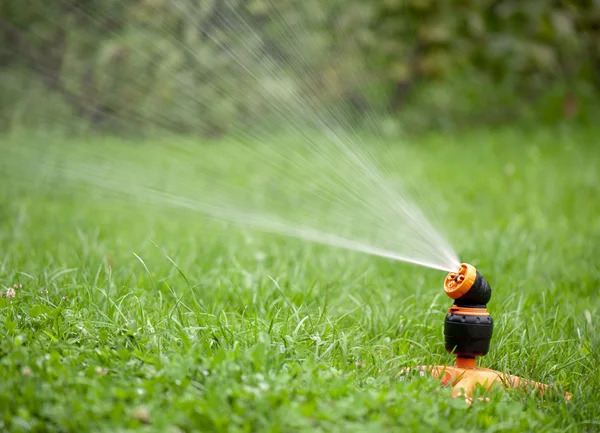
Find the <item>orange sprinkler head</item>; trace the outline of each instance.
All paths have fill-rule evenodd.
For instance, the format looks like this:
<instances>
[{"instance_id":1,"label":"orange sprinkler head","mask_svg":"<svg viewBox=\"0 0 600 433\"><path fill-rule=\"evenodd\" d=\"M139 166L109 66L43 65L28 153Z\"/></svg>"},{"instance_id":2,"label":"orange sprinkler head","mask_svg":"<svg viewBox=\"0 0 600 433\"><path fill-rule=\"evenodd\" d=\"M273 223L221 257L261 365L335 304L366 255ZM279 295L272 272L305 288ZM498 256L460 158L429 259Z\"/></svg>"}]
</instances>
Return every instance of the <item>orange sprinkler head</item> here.
<instances>
[{"instance_id":1,"label":"orange sprinkler head","mask_svg":"<svg viewBox=\"0 0 600 433\"><path fill-rule=\"evenodd\" d=\"M491 288L487 282L472 265L462 263L457 272L450 272L444 281L444 289L447 295L454 300L454 304L448 311L444 324L444 333L447 352L457 355L457 363L460 367L475 366L475 357L484 355L488 352L493 330L493 321L485 306L491 298Z\"/></svg>"},{"instance_id":2,"label":"orange sprinkler head","mask_svg":"<svg viewBox=\"0 0 600 433\"><path fill-rule=\"evenodd\" d=\"M460 265L458 272L450 272L447 276L444 283L444 289L447 295L453 299L457 299L466 293L472 286L475 281L477 271L472 265L464 263Z\"/></svg>"},{"instance_id":3,"label":"orange sprinkler head","mask_svg":"<svg viewBox=\"0 0 600 433\"><path fill-rule=\"evenodd\" d=\"M454 299L456 305L473 307L478 306L485 306L491 297L491 290L489 284L471 264L462 263L457 272L450 272L447 276L444 283L444 291L450 298Z\"/></svg>"}]
</instances>

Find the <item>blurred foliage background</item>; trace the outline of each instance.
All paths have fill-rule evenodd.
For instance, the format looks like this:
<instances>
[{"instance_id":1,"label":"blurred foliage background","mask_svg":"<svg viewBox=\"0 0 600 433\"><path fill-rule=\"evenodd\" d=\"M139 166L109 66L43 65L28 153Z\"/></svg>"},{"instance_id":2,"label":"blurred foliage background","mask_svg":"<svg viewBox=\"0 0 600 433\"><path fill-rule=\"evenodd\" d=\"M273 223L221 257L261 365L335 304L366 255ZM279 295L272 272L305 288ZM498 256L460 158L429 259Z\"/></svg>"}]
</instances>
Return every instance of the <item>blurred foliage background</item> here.
<instances>
[{"instance_id":1,"label":"blurred foliage background","mask_svg":"<svg viewBox=\"0 0 600 433\"><path fill-rule=\"evenodd\" d=\"M62 124L113 132L160 130L216 136L227 134L234 124L268 123L273 117L272 97L283 103L310 88L310 109L335 108L360 115L366 112L379 112L412 130L464 127L480 124L492 125L529 118L543 123L570 120L594 122L600 90L600 0L370 0L308 0L300 1L234 0L55 0L3 0L0 5L0 129Z\"/></svg>"}]
</instances>

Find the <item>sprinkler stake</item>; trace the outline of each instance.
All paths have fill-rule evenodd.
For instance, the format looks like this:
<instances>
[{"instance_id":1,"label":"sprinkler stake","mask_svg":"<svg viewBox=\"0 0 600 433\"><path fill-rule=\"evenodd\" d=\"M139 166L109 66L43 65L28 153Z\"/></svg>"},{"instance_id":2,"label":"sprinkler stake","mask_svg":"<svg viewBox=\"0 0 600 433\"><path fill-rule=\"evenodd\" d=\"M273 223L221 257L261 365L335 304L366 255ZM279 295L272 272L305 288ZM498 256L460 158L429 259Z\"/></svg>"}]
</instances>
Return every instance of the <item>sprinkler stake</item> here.
<instances>
[{"instance_id":1,"label":"sprinkler stake","mask_svg":"<svg viewBox=\"0 0 600 433\"><path fill-rule=\"evenodd\" d=\"M416 367L418 371L429 374L441 380L442 385L452 387L452 397L464 397L467 402L472 402L472 395L478 385L482 385L488 391L494 383L498 383L507 388L534 389L541 394L550 388L548 385L497 371L476 366L476 357L483 356L488 353L493 329L493 321L487 310L486 306L491 297L491 289L488 283L472 265L462 263L457 272L450 272L446 278L444 284L445 293L455 301L449 309L444 324L445 347L448 352L456 356L456 362L454 366L422 366ZM565 397L568 401L572 396L565 392Z\"/></svg>"}]
</instances>

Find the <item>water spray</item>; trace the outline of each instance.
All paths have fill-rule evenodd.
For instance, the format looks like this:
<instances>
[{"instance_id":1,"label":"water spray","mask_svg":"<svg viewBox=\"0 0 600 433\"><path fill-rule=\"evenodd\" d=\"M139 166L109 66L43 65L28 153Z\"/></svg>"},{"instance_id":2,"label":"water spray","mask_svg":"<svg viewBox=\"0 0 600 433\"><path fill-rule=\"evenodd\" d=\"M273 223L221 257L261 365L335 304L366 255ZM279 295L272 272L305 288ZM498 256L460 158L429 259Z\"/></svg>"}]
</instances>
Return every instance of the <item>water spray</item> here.
<instances>
[{"instance_id":1,"label":"water spray","mask_svg":"<svg viewBox=\"0 0 600 433\"><path fill-rule=\"evenodd\" d=\"M445 347L447 352L456 356L455 366L424 366L416 367L419 371L440 379L443 386L452 386L452 397L464 397L468 402L472 402L472 395L479 384L483 386L487 392L495 382L507 388L534 390L541 394L548 390L550 386L542 383L486 368L477 367L475 359L488 353L493 332L493 320L486 308L491 296L491 289L489 284L473 265L463 263L456 272L450 272L444 282L444 291L455 302L449 309L444 322ZM572 396L566 392L565 397L568 401Z\"/></svg>"}]
</instances>

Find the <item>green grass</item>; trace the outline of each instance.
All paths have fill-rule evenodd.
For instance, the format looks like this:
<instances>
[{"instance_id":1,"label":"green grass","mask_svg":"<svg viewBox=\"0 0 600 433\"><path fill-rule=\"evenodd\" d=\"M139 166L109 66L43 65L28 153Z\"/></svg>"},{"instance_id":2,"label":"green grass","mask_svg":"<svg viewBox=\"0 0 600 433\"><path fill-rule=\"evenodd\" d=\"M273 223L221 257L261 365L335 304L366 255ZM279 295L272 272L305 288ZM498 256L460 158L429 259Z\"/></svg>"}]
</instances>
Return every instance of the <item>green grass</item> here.
<instances>
[{"instance_id":1,"label":"green grass","mask_svg":"<svg viewBox=\"0 0 600 433\"><path fill-rule=\"evenodd\" d=\"M489 309L496 323L491 351L479 364L551 384L561 391L543 398L519 392L491 391L491 401L467 405L430 378L395 376L403 367L453 362L443 346L442 322L450 302L441 292L442 272L269 235L204 219L197 215L112 199L66 187L43 187L30 169L5 159L0 179L0 289L22 284L14 298L0 300L0 430L9 431L272 431L600 431L599 315L600 262L599 129L556 128L552 129L481 131L449 136L430 135L396 147L394 151L412 158L411 180L423 179L445 201L438 214L462 259L475 264L495 290ZM15 134L2 137L0 148L42 139L56 147L63 140L55 135ZM567 389L574 397L567 405L559 394Z\"/></svg>"}]
</instances>

